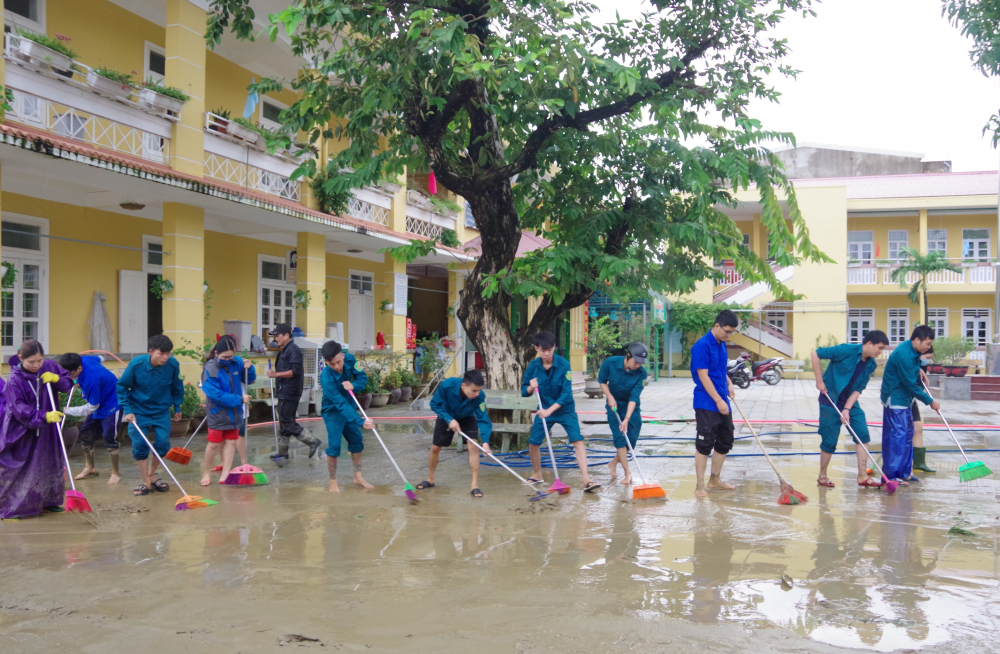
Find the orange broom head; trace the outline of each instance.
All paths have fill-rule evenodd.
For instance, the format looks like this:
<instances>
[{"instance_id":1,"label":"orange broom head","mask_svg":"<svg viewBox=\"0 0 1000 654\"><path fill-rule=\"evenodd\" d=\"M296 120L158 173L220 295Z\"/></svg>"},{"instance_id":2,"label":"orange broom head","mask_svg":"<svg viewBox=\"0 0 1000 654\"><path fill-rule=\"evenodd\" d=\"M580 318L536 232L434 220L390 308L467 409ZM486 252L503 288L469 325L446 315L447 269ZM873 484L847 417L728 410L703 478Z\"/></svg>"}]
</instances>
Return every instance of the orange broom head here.
<instances>
[{"instance_id":1,"label":"orange broom head","mask_svg":"<svg viewBox=\"0 0 1000 654\"><path fill-rule=\"evenodd\" d=\"M180 511L201 508L217 504L217 502L212 500L196 496L185 495L176 502L175 507L175 511Z\"/></svg>"},{"instance_id":2,"label":"orange broom head","mask_svg":"<svg viewBox=\"0 0 1000 654\"><path fill-rule=\"evenodd\" d=\"M633 487L633 500L667 497L666 496L665 490L657 484L643 484Z\"/></svg>"},{"instance_id":3,"label":"orange broom head","mask_svg":"<svg viewBox=\"0 0 1000 654\"><path fill-rule=\"evenodd\" d=\"M192 455L191 451L183 448L173 447L167 453L164 458L170 461L183 465L189 465Z\"/></svg>"},{"instance_id":4,"label":"orange broom head","mask_svg":"<svg viewBox=\"0 0 1000 654\"><path fill-rule=\"evenodd\" d=\"M66 493L66 510L78 512L91 512L92 510L84 495L78 491L72 490L68 490Z\"/></svg>"}]
</instances>

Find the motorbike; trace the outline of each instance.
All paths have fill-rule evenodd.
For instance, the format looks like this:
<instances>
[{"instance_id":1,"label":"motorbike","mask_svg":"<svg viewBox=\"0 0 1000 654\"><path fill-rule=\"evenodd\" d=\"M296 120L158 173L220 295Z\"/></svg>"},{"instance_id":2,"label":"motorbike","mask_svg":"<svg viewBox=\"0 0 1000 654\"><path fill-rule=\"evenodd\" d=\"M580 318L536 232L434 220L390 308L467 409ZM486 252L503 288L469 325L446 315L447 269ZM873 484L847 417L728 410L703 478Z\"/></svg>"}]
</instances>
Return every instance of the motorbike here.
<instances>
[{"instance_id":1,"label":"motorbike","mask_svg":"<svg viewBox=\"0 0 1000 654\"><path fill-rule=\"evenodd\" d=\"M753 381L763 381L769 385L775 385L779 383L782 377L782 365L783 357L775 357L756 362L750 362L751 357L749 353L745 353L736 359L729 362L727 372L734 385L744 389L748 388Z\"/></svg>"}]
</instances>

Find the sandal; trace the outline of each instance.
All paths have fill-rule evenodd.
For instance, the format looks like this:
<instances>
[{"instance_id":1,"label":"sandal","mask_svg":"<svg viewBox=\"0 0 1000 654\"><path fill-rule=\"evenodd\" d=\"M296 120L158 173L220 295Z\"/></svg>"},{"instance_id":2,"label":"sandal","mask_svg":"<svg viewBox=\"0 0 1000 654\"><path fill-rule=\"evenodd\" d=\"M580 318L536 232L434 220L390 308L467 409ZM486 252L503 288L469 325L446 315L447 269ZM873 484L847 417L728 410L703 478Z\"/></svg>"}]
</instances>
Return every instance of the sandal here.
<instances>
[{"instance_id":1,"label":"sandal","mask_svg":"<svg viewBox=\"0 0 1000 654\"><path fill-rule=\"evenodd\" d=\"M159 492L169 492L169 485L161 479L156 479L152 484L152 489Z\"/></svg>"},{"instance_id":2,"label":"sandal","mask_svg":"<svg viewBox=\"0 0 1000 654\"><path fill-rule=\"evenodd\" d=\"M817 485L829 488L833 488L836 486L827 476L817 478Z\"/></svg>"},{"instance_id":3,"label":"sandal","mask_svg":"<svg viewBox=\"0 0 1000 654\"><path fill-rule=\"evenodd\" d=\"M598 490L602 487L600 483L594 482L590 482L583 490L588 493L592 493Z\"/></svg>"},{"instance_id":4,"label":"sandal","mask_svg":"<svg viewBox=\"0 0 1000 654\"><path fill-rule=\"evenodd\" d=\"M858 487L873 488L881 488L883 484L881 481L874 479L870 478L863 482L858 482Z\"/></svg>"},{"instance_id":5,"label":"sandal","mask_svg":"<svg viewBox=\"0 0 1000 654\"><path fill-rule=\"evenodd\" d=\"M147 495L151 492L150 489L143 484L140 485L140 486L133 490L133 496L143 496Z\"/></svg>"},{"instance_id":6,"label":"sandal","mask_svg":"<svg viewBox=\"0 0 1000 654\"><path fill-rule=\"evenodd\" d=\"M475 498L480 498L484 497L484 496L483 492L478 488L477 488L470 490L470 494Z\"/></svg>"},{"instance_id":7,"label":"sandal","mask_svg":"<svg viewBox=\"0 0 1000 654\"><path fill-rule=\"evenodd\" d=\"M921 480L917 477L911 474L911 476L906 479L906 481L913 482L921 482Z\"/></svg>"},{"instance_id":8,"label":"sandal","mask_svg":"<svg viewBox=\"0 0 1000 654\"><path fill-rule=\"evenodd\" d=\"M422 490L436 487L435 484L425 480L416 485L416 490Z\"/></svg>"},{"instance_id":9,"label":"sandal","mask_svg":"<svg viewBox=\"0 0 1000 654\"><path fill-rule=\"evenodd\" d=\"M529 477L525 480L528 485L534 484L543 483L545 482L541 479L536 479L532 477Z\"/></svg>"}]
</instances>

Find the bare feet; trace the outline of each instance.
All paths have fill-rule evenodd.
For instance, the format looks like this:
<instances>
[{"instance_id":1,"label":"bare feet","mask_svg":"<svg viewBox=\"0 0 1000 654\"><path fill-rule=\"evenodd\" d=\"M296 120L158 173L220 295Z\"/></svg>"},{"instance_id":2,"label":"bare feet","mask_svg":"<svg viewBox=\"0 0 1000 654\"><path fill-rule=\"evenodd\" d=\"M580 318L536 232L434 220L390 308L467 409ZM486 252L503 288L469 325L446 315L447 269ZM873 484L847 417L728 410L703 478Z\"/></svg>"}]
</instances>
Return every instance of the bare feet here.
<instances>
[{"instance_id":1,"label":"bare feet","mask_svg":"<svg viewBox=\"0 0 1000 654\"><path fill-rule=\"evenodd\" d=\"M354 484L362 487L369 490L374 489L373 485L366 481L360 473L355 473L353 481Z\"/></svg>"},{"instance_id":2,"label":"bare feet","mask_svg":"<svg viewBox=\"0 0 1000 654\"><path fill-rule=\"evenodd\" d=\"M210 476L206 474L202 479L200 483L201 486L208 486L212 483L211 482Z\"/></svg>"},{"instance_id":3,"label":"bare feet","mask_svg":"<svg viewBox=\"0 0 1000 654\"><path fill-rule=\"evenodd\" d=\"M328 487L329 492L334 492L338 493L341 492L338 483L336 479L330 479L329 482L329 489Z\"/></svg>"},{"instance_id":4,"label":"bare feet","mask_svg":"<svg viewBox=\"0 0 1000 654\"><path fill-rule=\"evenodd\" d=\"M631 475L629 475L624 477L621 481L622 484L627 485L631 484L632 483L632 479Z\"/></svg>"},{"instance_id":5,"label":"bare feet","mask_svg":"<svg viewBox=\"0 0 1000 654\"><path fill-rule=\"evenodd\" d=\"M107 485L117 485L121 480L121 479L120 475L113 473L112 474L107 483Z\"/></svg>"},{"instance_id":6,"label":"bare feet","mask_svg":"<svg viewBox=\"0 0 1000 654\"><path fill-rule=\"evenodd\" d=\"M607 464L609 474L613 479L617 479L617 471L615 463L611 462L611 463Z\"/></svg>"},{"instance_id":7,"label":"bare feet","mask_svg":"<svg viewBox=\"0 0 1000 654\"><path fill-rule=\"evenodd\" d=\"M78 475L73 478L76 480L81 480L89 478L98 476L99 472L95 468L89 467L85 467Z\"/></svg>"},{"instance_id":8,"label":"bare feet","mask_svg":"<svg viewBox=\"0 0 1000 654\"><path fill-rule=\"evenodd\" d=\"M219 484L224 484L222 483L226 480L230 473L230 471L224 470L220 472Z\"/></svg>"},{"instance_id":9,"label":"bare feet","mask_svg":"<svg viewBox=\"0 0 1000 654\"><path fill-rule=\"evenodd\" d=\"M712 479L707 483L706 488L709 490L734 490L735 486L731 484L723 482L717 479Z\"/></svg>"},{"instance_id":10,"label":"bare feet","mask_svg":"<svg viewBox=\"0 0 1000 654\"><path fill-rule=\"evenodd\" d=\"M697 487L695 491L694 495L696 499L703 499L707 498L707 493L705 489L701 487Z\"/></svg>"}]
</instances>

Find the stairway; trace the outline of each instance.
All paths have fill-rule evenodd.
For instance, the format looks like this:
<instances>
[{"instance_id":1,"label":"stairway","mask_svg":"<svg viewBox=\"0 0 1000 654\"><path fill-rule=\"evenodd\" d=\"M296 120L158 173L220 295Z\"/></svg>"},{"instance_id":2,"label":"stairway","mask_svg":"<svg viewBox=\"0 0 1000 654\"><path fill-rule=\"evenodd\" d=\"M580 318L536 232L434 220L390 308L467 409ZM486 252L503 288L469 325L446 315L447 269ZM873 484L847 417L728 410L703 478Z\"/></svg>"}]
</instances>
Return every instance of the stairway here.
<instances>
[{"instance_id":1,"label":"stairway","mask_svg":"<svg viewBox=\"0 0 1000 654\"><path fill-rule=\"evenodd\" d=\"M748 304L762 295L771 291L770 287L764 282L751 283L747 280L723 289L713 295L713 303L726 302L740 304ZM772 269L780 282L787 283L794 275L794 266L787 266L783 268L778 268L773 264Z\"/></svg>"},{"instance_id":2,"label":"stairway","mask_svg":"<svg viewBox=\"0 0 1000 654\"><path fill-rule=\"evenodd\" d=\"M971 400L1000 401L1000 377L992 376L972 376L971 396Z\"/></svg>"}]
</instances>

